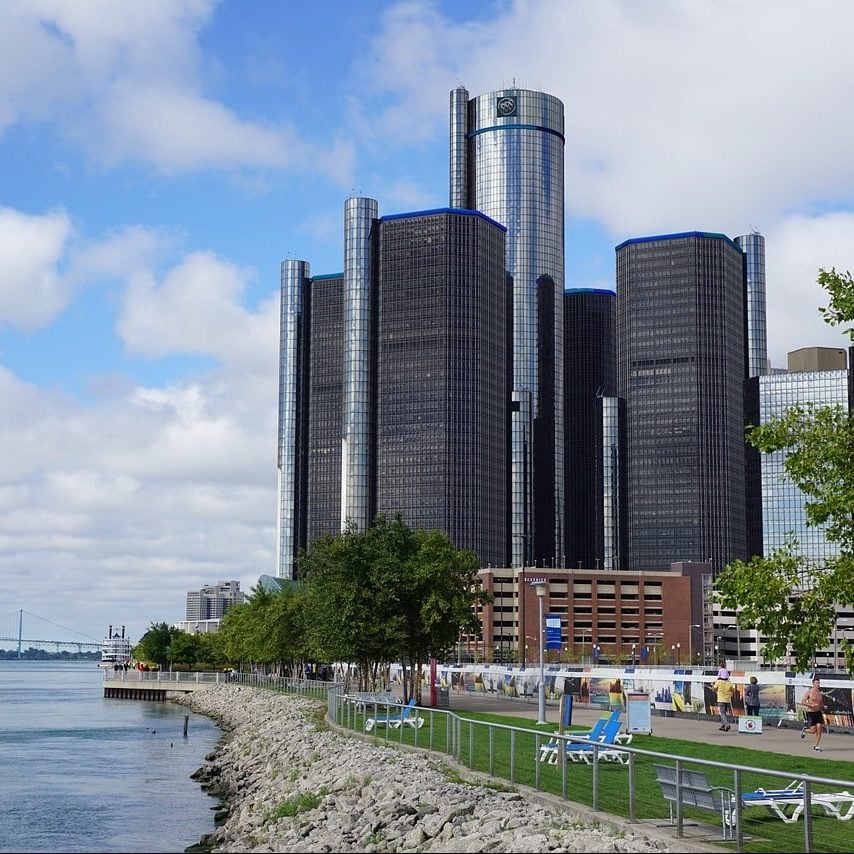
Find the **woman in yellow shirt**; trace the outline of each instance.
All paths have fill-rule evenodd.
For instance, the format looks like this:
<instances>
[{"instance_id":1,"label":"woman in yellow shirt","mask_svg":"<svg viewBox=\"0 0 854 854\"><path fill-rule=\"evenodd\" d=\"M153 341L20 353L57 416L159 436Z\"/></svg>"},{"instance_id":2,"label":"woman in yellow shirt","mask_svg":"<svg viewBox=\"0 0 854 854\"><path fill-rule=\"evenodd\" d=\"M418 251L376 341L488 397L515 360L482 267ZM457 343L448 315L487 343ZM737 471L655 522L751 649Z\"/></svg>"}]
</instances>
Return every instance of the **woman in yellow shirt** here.
<instances>
[{"instance_id":1,"label":"woman in yellow shirt","mask_svg":"<svg viewBox=\"0 0 854 854\"><path fill-rule=\"evenodd\" d=\"M721 669L717 678L711 687L716 691L717 701L721 723L719 730L728 732L731 727L729 716L732 716L732 698L734 691L734 687L730 681L728 671Z\"/></svg>"}]
</instances>

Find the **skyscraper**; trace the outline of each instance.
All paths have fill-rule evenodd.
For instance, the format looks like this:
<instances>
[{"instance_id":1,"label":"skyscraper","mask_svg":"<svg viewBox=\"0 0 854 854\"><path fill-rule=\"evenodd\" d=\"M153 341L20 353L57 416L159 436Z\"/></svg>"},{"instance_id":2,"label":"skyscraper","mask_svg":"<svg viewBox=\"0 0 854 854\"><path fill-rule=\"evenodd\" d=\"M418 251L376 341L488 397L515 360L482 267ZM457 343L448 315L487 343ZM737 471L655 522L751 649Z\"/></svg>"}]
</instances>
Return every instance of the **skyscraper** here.
<instances>
[{"instance_id":1,"label":"skyscraper","mask_svg":"<svg viewBox=\"0 0 854 854\"><path fill-rule=\"evenodd\" d=\"M786 451L759 454L761 494L762 543L753 545L755 553L769 555L773 549L784 547L788 535L792 535L798 540L801 554L818 563L838 554L838 544L826 540L824 527L820 525L808 525L804 505L806 497L792 481L784 467L787 455ZM845 411L850 411L849 371L844 367L836 369L794 371L758 376L748 383L748 397L751 407L751 423L764 424L775 418L782 417L788 409L800 405L813 404L821 407L838 405ZM810 348L816 362L817 348ZM790 368L793 360L791 352L789 358ZM800 356L809 351L797 351ZM841 350L843 362L846 354Z\"/></svg>"},{"instance_id":2,"label":"skyscraper","mask_svg":"<svg viewBox=\"0 0 854 854\"><path fill-rule=\"evenodd\" d=\"M279 430L279 542L278 577L293 578L296 553L324 534L335 534L351 523L364 530L377 514L401 514L411 527L445 530L456 547L475 550L482 563L504 564L509 551L508 519L509 305L510 282L505 269L505 228L477 211L445 209L378 218L375 200L350 198L345 205L345 272L311 278L306 261L287 261L282 264Z\"/></svg>"},{"instance_id":3,"label":"skyscraper","mask_svg":"<svg viewBox=\"0 0 854 854\"><path fill-rule=\"evenodd\" d=\"M511 418L511 563L516 566L540 563L563 565L565 540L563 310L564 266L564 117L562 101L550 94L512 87L470 98L467 90L461 86L450 93L450 201L452 208L477 209L507 228L507 269L513 280L513 370Z\"/></svg>"},{"instance_id":4,"label":"skyscraper","mask_svg":"<svg viewBox=\"0 0 854 854\"><path fill-rule=\"evenodd\" d=\"M736 558L746 558L744 405L743 396L745 369L744 255L738 245L724 235L698 231L628 240L616 247L617 267L618 393L626 401L625 449L628 552L625 566L639 570L660 570L675 561L709 561L714 572Z\"/></svg>"},{"instance_id":5,"label":"skyscraper","mask_svg":"<svg viewBox=\"0 0 854 854\"><path fill-rule=\"evenodd\" d=\"M745 255L746 285L745 297L747 348L747 376L751 377L769 373L767 350L766 295L765 257L765 238L755 230L749 234L737 237L733 240L743 251Z\"/></svg>"},{"instance_id":6,"label":"skyscraper","mask_svg":"<svg viewBox=\"0 0 854 854\"><path fill-rule=\"evenodd\" d=\"M509 377L509 353L507 342L508 283L505 268L505 229L476 211L441 210L382 217L378 223L376 269L377 291L376 428L376 512L389 516L399 511L410 527L446 532L456 547L476 551L482 565L506 563L508 551L507 498L507 457Z\"/></svg>"},{"instance_id":7,"label":"skyscraper","mask_svg":"<svg viewBox=\"0 0 854 854\"><path fill-rule=\"evenodd\" d=\"M564 293L566 472L566 562L569 567L598 568L619 568L605 557L604 533L608 524L604 518L603 486L614 482L610 466L603 465L603 402L616 394L615 292L610 290L587 288L568 290Z\"/></svg>"}]
</instances>

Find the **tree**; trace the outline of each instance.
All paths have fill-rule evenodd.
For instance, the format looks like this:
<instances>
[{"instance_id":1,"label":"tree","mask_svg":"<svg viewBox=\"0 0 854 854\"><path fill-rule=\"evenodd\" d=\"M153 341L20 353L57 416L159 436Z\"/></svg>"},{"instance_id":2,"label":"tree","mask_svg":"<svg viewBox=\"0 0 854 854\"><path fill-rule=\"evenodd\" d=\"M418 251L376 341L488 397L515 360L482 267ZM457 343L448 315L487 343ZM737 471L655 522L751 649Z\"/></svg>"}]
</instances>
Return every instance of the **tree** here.
<instances>
[{"instance_id":1,"label":"tree","mask_svg":"<svg viewBox=\"0 0 854 854\"><path fill-rule=\"evenodd\" d=\"M747 442L763 453L785 451L784 470L806 497L804 506L808 525L824 525L826 539L838 545L838 555L819 564L801 553L799 543L792 538L770 555L730 563L716 580L716 598L726 609L738 609L738 624L754 626L767 637L766 658L781 659L790 645L797 670L808 671L816 649L827 646L835 630L836 604L854 605L854 413L841 407L820 407L807 403L789 409L784 415L761 426L754 425L747 428ZM849 273L820 269L818 282L830 294L830 306L818 309L829 325L834 326L854 321L854 280ZM850 669L854 664L854 657L847 643L842 644ZM843 329L844 334L854 341L854 328Z\"/></svg>"},{"instance_id":2,"label":"tree","mask_svg":"<svg viewBox=\"0 0 854 854\"><path fill-rule=\"evenodd\" d=\"M411 531L398 513L392 521L379 515L370 529L360 532L350 525L341 535L320 538L298 557L298 572L304 586L306 638L310 650L319 660L355 662L358 670L360 690L375 689L382 665L399 660L405 669L404 701L421 689L414 675L430 657L438 657L450 650L462 631L475 631L479 624L472 608L477 601L487 601L489 594L477 588L478 561L473 552L456 549L442 531Z\"/></svg>"},{"instance_id":3,"label":"tree","mask_svg":"<svg viewBox=\"0 0 854 854\"><path fill-rule=\"evenodd\" d=\"M172 635L175 631L166 622L156 623L152 622L149 629L142 637L133 650L133 657L138 660L156 664L162 668L168 664L171 649Z\"/></svg>"}]
</instances>

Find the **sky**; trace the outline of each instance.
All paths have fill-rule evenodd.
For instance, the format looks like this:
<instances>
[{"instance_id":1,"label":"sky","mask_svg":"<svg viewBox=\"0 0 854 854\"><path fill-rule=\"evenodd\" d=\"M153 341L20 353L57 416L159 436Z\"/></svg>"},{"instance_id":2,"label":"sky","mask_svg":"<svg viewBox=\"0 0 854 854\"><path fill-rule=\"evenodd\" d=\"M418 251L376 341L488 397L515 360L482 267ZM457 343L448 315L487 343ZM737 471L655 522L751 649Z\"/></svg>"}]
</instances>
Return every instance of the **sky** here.
<instances>
[{"instance_id":1,"label":"sky","mask_svg":"<svg viewBox=\"0 0 854 854\"><path fill-rule=\"evenodd\" d=\"M343 202L352 195L376 198L382 215L448 206L448 92L464 84L472 96L512 85L549 92L565 102L566 288L615 288L615 246L629 238L701 229L734 237L758 230L766 237L768 353L774 367L786 367L786 353L805 346L848 347L844 332L825 325L818 310L828 299L816 282L820 268L854 271L854 113L848 108L854 74L854 4L843 0L706 0L502 0L498 2L327 0L307 4L262 0L5 0L0 6L0 632L24 609L24 637L100 641L109 625L125 625L134 642L154 623L183 620L187 590L236 578L246 593L275 568L278 294L280 263L293 258L309 261L314 276L343 270Z\"/></svg>"}]
</instances>

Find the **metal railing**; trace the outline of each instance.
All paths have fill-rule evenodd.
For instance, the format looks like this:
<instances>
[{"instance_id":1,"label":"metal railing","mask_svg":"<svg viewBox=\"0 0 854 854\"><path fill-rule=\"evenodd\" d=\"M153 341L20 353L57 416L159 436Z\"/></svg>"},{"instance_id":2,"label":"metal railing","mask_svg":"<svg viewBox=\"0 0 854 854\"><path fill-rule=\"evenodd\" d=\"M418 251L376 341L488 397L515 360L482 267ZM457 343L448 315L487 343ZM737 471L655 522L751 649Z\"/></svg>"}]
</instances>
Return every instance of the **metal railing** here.
<instances>
[{"instance_id":1,"label":"metal railing","mask_svg":"<svg viewBox=\"0 0 854 854\"><path fill-rule=\"evenodd\" d=\"M365 720L398 716L405 707L377 694L344 693L341 683L253 673L175 673L127 671L123 676L129 679L235 683L310 697L325 702L328 720L339 728L357 733L363 738L433 751L450 757L467 768L516 785L528 786L640 825L647 823L672 827L677 838L687 837L686 828L699 826L702 838L734 845L736 851L810 852L817 850L842 853L851 851L850 832L854 825L854 780L815 776L643 749L632 744L591 745L589 761L573 762L565 747L587 742L580 734L551 732L473 719L445 709L417 707L413 713L425 721L421 727L410 724L373 726L369 734L365 732ZM734 793L727 813L719 817L696 809L678 799L672 804L665 800L652 765L664 762L672 766L678 780L684 770L704 770L710 785ZM777 811L756 809L765 802L743 798L761 791L782 790L797 783L803 788L800 810L790 797ZM554 764L540 760L542 746L555 743L558 760ZM616 762L603 758L611 751L618 751L626 761Z\"/></svg>"}]
</instances>

